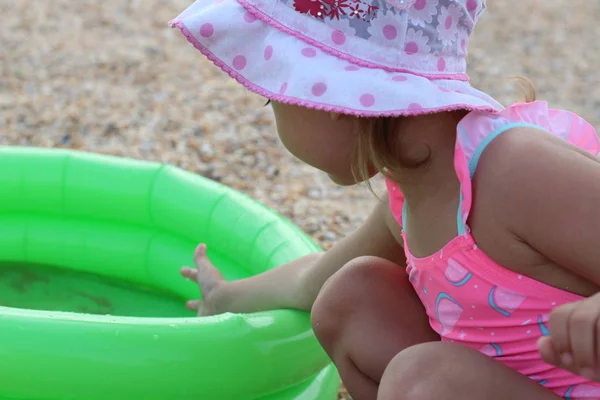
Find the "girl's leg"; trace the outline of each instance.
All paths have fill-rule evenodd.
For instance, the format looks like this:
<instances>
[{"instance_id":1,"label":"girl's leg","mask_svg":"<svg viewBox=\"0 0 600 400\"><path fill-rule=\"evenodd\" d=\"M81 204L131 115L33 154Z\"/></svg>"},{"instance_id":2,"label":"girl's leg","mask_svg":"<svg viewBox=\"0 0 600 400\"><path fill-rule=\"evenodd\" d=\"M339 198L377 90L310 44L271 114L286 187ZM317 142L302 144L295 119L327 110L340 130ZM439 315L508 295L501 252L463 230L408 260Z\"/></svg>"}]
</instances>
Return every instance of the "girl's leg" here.
<instances>
[{"instance_id":1,"label":"girl's leg","mask_svg":"<svg viewBox=\"0 0 600 400\"><path fill-rule=\"evenodd\" d=\"M475 350L458 344L437 342L421 344L405 349L392 360L384 374L380 384L377 400L453 400L457 399L472 400L504 400L509 399L522 400L557 400L561 398L532 380Z\"/></svg>"},{"instance_id":2,"label":"girl's leg","mask_svg":"<svg viewBox=\"0 0 600 400\"><path fill-rule=\"evenodd\" d=\"M314 331L319 341L335 364L347 389L354 400L375 400L381 378L388 364L397 353L410 346L429 341L439 341L439 336L430 328L425 310L410 283L404 268L389 261L374 257L360 257L348 263L326 282L312 308L312 322Z\"/></svg>"}]
</instances>

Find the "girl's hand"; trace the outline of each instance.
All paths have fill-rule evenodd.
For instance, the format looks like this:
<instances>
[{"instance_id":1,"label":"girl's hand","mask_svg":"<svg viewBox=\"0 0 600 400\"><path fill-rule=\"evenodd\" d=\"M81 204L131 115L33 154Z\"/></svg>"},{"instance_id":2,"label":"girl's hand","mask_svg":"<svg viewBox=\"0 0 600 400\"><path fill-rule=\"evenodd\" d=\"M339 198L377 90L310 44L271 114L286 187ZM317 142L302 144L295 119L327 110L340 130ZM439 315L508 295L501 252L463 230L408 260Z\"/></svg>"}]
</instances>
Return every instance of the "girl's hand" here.
<instances>
[{"instance_id":1,"label":"girl's hand","mask_svg":"<svg viewBox=\"0 0 600 400\"><path fill-rule=\"evenodd\" d=\"M191 310L196 311L198 316L207 316L219 313L221 308L219 304L220 293L226 283L223 277L219 271L210 261L206 255L206 244L200 244L196 249L194 255L195 268L185 267L181 268L181 275L186 278L195 281L198 285L202 294L203 299L189 300L186 304L187 308Z\"/></svg>"},{"instance_id":2,"label":"girl's hand","mask_svg":"<svg viewBox=\"0 0 600 400\"><path fill-rule=\"evenodd\" d=\"M549 363L588 379L600 382L600 293L583 300L561 306L552 311L549 320L550 336L546 336L539 339L537 344L543 360Z\"/></svg>"}]
</instances>

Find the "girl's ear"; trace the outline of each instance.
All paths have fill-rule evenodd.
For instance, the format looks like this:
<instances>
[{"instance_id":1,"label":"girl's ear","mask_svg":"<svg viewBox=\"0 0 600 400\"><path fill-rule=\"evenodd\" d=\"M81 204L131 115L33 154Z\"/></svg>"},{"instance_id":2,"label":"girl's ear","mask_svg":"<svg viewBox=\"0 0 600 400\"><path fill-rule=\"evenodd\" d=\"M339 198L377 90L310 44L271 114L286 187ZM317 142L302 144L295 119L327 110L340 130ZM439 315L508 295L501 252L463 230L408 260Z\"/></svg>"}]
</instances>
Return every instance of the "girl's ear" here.
<instances>
[{"instance_id":1,"label":"girl's ear","mask_svg":"<svg viewBox=\"0 0 600 400\"><path fill-rule=\"evenodd\" d=\"M333 112L330 112L330 118L334 121L338 121L342 116L342 114Z\"/></svg>"}]
</instances>

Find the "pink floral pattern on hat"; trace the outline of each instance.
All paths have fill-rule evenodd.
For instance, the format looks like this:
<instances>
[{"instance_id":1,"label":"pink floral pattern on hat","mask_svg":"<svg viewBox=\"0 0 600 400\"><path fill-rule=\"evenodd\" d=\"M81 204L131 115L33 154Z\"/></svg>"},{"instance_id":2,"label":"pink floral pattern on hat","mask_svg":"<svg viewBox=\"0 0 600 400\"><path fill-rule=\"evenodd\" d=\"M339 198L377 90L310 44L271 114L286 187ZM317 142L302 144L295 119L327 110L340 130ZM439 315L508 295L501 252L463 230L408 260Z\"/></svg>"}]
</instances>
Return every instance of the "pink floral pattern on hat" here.
<instances>
[{"instance_id":1,"label":"pink floral pattern on hat","mask_svg":"<svg viewBox=\"0 0 600 400\"><path fill-rule=\"evenodd\" d=\"M439 0L416 0L416 1L411 10L411 20L415 26L425 27L433 22L433 17L437 15L438 11Z\"/></svg>"},{"instance_id":2,"label":"pink floral pattern on hat","mask_svg":"<svg viewBox=\"0 0 600 400\"><path fill-rule=\"evenodd\" d=\"M446 7L442 6L437 17L438 22L437 29L438 36L443 46L444 45L451 45L456 41L460 31L458 28L459 22L463 16L463 11L455 4L451 4Z\"/></svg>"},{"instance_id":3,"label":"pink floral pattern on hat","mask_svg":"<svg viewBox=\"0 0 600 400\"><path fill-rule=\"evenodd\" d=\"M195 47L231 76L253 91L273 100L313 108L363 116L410 115L456 109L501 110L502 106L489 96L471 87L468 82L465 59L469 36L477 19L485 9L485 0L397 0L391 3L384 0L201 0L195 2L170 23L177 27Z\"/></svg>"}]
</instances>

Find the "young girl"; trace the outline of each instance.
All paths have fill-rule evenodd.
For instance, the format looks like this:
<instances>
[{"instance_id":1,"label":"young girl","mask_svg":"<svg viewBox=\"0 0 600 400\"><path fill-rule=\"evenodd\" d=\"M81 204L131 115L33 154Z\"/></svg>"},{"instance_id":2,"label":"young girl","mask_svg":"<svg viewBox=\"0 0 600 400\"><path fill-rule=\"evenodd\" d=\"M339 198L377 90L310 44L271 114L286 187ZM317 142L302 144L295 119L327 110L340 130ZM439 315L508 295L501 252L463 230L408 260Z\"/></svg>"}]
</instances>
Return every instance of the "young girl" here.
<instances>
[{"instance_id":1,"label":"young girl","mask_svg":"<svg viewBox=\"0 0 600 400\"><path fill-rule=\"evenodd\" d=\"M593 127L572 112L549 109L545 102L518 103L506 108L468 84L465 58L469 36L485 8L485 0L202 0L193 4L172 22L198 50L247 88L271 100L281 140L296 157L327 173L339 185L355 185L381 172L386 179L388 192L359 229L324 253L307 256L255 277L226 283L205 256L205 245L199 245L195 256L196 268L183 268L182 275L198 282L204 298L187 304L201 315L292 308L311 311L315 334L337 367L354 400L431 399L527 399L534 400L600 398L599 370L600 298L594 295L600 283L600 245L600 166L596 158L600 144Z\"/></svg>"}]
</instances>

